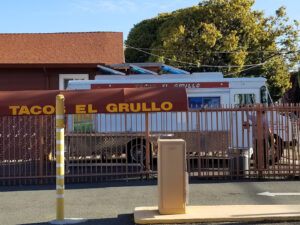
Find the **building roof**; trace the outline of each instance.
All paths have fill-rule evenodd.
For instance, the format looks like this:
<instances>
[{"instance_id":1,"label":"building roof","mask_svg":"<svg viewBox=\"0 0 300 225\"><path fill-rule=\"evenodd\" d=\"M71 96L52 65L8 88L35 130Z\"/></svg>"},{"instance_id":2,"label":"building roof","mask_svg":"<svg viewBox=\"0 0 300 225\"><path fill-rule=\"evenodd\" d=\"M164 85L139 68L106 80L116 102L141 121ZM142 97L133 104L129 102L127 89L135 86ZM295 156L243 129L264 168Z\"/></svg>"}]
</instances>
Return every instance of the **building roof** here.
<instances>
[{"instance_id":1,"label":"building roof","mask_svg":"<svg viewBox=\"0 0 300 225\"><path fill-rule=\"evenodd\" d=\"M0 64L79 64L92 63L113 64L124 63L123 42L123 36L122 32L80 32L78 33L31 33L9 34L0 34Z\"/></svg>"}]
</instances>

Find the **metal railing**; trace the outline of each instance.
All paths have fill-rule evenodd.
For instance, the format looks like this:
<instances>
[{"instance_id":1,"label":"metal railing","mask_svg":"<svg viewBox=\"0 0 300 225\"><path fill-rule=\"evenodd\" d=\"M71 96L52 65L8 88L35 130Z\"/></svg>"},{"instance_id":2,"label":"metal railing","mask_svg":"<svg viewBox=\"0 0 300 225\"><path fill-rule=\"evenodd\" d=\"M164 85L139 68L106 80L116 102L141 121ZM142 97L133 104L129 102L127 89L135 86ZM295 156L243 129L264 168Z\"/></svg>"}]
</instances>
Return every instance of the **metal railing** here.
<instances>
[{"instance_id":1,"label":"metal railing","mask_svg":"<svg viewBox=\"0 0 300 225\"><path fill-rule=\"evenodd\" d=\"M36 184L44 182L51 182L55 181L55 162L53 160L55 157L55 116L4 116L0 118L0 181L2 185L32 184ZM48 179L53 177L54 179Z\"/></svg>"},{"instance_id":2,"label":"metal railing","mask_svg":"<svg viewBox=\"0 0 300 225\"><path fill-rule=\"evenodd\" d=\"M167 112L128 114L66 115L65 148L66 182L98 182L110 180L125 180L155 177L157 168L157 138L182 138L186 140L187 152L186 159L189 176L204 179L247 179L258 178L271 179L296 177L300 176L300 149L299 145L300 137L300 105L279 105L266 107L261 106L245 107L200 108L186 112ZM55 183L56 168L55 163L55 116L6 116L0 117L0 185L7 185Z\"/></svg>"}]
</instances>

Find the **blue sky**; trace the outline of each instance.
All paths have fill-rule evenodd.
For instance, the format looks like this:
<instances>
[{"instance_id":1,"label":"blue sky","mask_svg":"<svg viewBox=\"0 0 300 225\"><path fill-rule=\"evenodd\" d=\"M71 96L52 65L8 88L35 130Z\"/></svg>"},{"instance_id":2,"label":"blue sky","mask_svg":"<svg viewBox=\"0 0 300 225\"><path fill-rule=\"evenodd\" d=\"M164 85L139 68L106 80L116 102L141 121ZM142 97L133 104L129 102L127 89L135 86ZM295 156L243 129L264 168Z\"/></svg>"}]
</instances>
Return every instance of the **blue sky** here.
<instances>
[{"instance_id":1,"label":"blue sky","mask_svg":"<svg viewBox=\"0 0 300 225\"><path fill-rule=\"evenodd\" d=\"M162 12L170 12L180 8L184 8L198 4L199 0L1 0L0 15L0 33L40 33L63 32L76 32L99 31L113 31L124 32L124 41L133 25L138 23L144 19L151 18ZM296 19L300 22L300 0L256 0L254 8L265 11L266 15L273 15L276 9L283 5L287 7L288 16L292 19Z\"/></svg>"}]
</instances>

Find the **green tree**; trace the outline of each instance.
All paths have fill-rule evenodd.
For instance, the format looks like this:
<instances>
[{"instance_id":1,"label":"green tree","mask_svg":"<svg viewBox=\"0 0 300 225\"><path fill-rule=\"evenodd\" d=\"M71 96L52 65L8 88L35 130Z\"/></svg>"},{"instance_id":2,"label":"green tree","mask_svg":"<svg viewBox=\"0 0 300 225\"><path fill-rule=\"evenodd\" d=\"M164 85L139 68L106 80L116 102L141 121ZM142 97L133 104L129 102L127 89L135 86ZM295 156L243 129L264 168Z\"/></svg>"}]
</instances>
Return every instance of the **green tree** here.
<instances>
[{"instance_id":1,"label":"green tree","mask_svg":"<svg viewBox=\"0 0 300 225\"><path fill-rule=\"evenodd\" d=\"M255 0L204 0L197 6L178 10L168 14L164 14L152 19L141 22L132 29L126 42L127 48L125 52L126 61L137 62L145 61L158 62L163 62L191 72L220 71L227 77L244 77L255 76L266 77L272 97L276 100L280 98L286 89L290 87L290 70L300 58L297 44L299 33L298 22L290 23L283 7L279 8L274 16L265 17L263 12L251 10ZM145 48L141 51L130 47ZM149 29L149 23L156 29Z\"/></svg>"},{"instance_id":2,"label":"green tree","mask_svg":"<svg viewBox=\"0 0 300 225\"><path fill-rule=\"evenodd\" d=\"M167 14L160 14L159 16L152 19L145 20L135 25L133 29L131 29L130 34L129 32L128 38L125 42L126 46L136 46L139 48L145 48L146 50L150 48L152 44L156 41L158 34L158 28L169 18L170 14L166 13ZM136 49L130 48L126 48L125 53L126 62L145 62L149 60L149 55L143 53L135 50Z\"/></svg>"},{"instance_id":3,"label":"green tree","mask_svg":"<svg viewBox=\"0 0 300 225\"><path fill-rule=\"evenodd\" d=\"M285 92L283 98L283 102L288 103L300 103L300 70L299 68L298 72L295 72L291 74L291 78L292 88Z\"/></svg>"}]
</instances>

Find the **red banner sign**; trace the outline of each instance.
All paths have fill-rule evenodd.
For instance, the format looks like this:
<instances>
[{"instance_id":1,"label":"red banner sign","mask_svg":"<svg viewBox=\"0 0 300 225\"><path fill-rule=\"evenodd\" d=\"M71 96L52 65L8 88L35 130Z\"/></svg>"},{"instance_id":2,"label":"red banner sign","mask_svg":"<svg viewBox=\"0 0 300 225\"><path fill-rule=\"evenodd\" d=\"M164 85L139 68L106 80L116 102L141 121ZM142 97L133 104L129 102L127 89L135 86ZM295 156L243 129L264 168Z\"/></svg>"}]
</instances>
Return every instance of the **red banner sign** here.
<instances>
[{"instance_id":1,"label":"red banner sign","mask_svg":"<svg viewBox=\"0 0 300 225\"><path fill-rule=\"evenodd\" d=\"M170 88L166 89L156 88L115 88L111 89L82 90L70 91L47 90L43 91L20 91L0 92L0 115L10 115L14 116L33 115L48 115L55 114L55 99L57 94L63 94L65 98L65 110L66 114L84 114L107 113L129 113L152 112L166 112L183 111L187 110L188 105L186 92L185 88Z\"/></svg>"}]
</instances>

